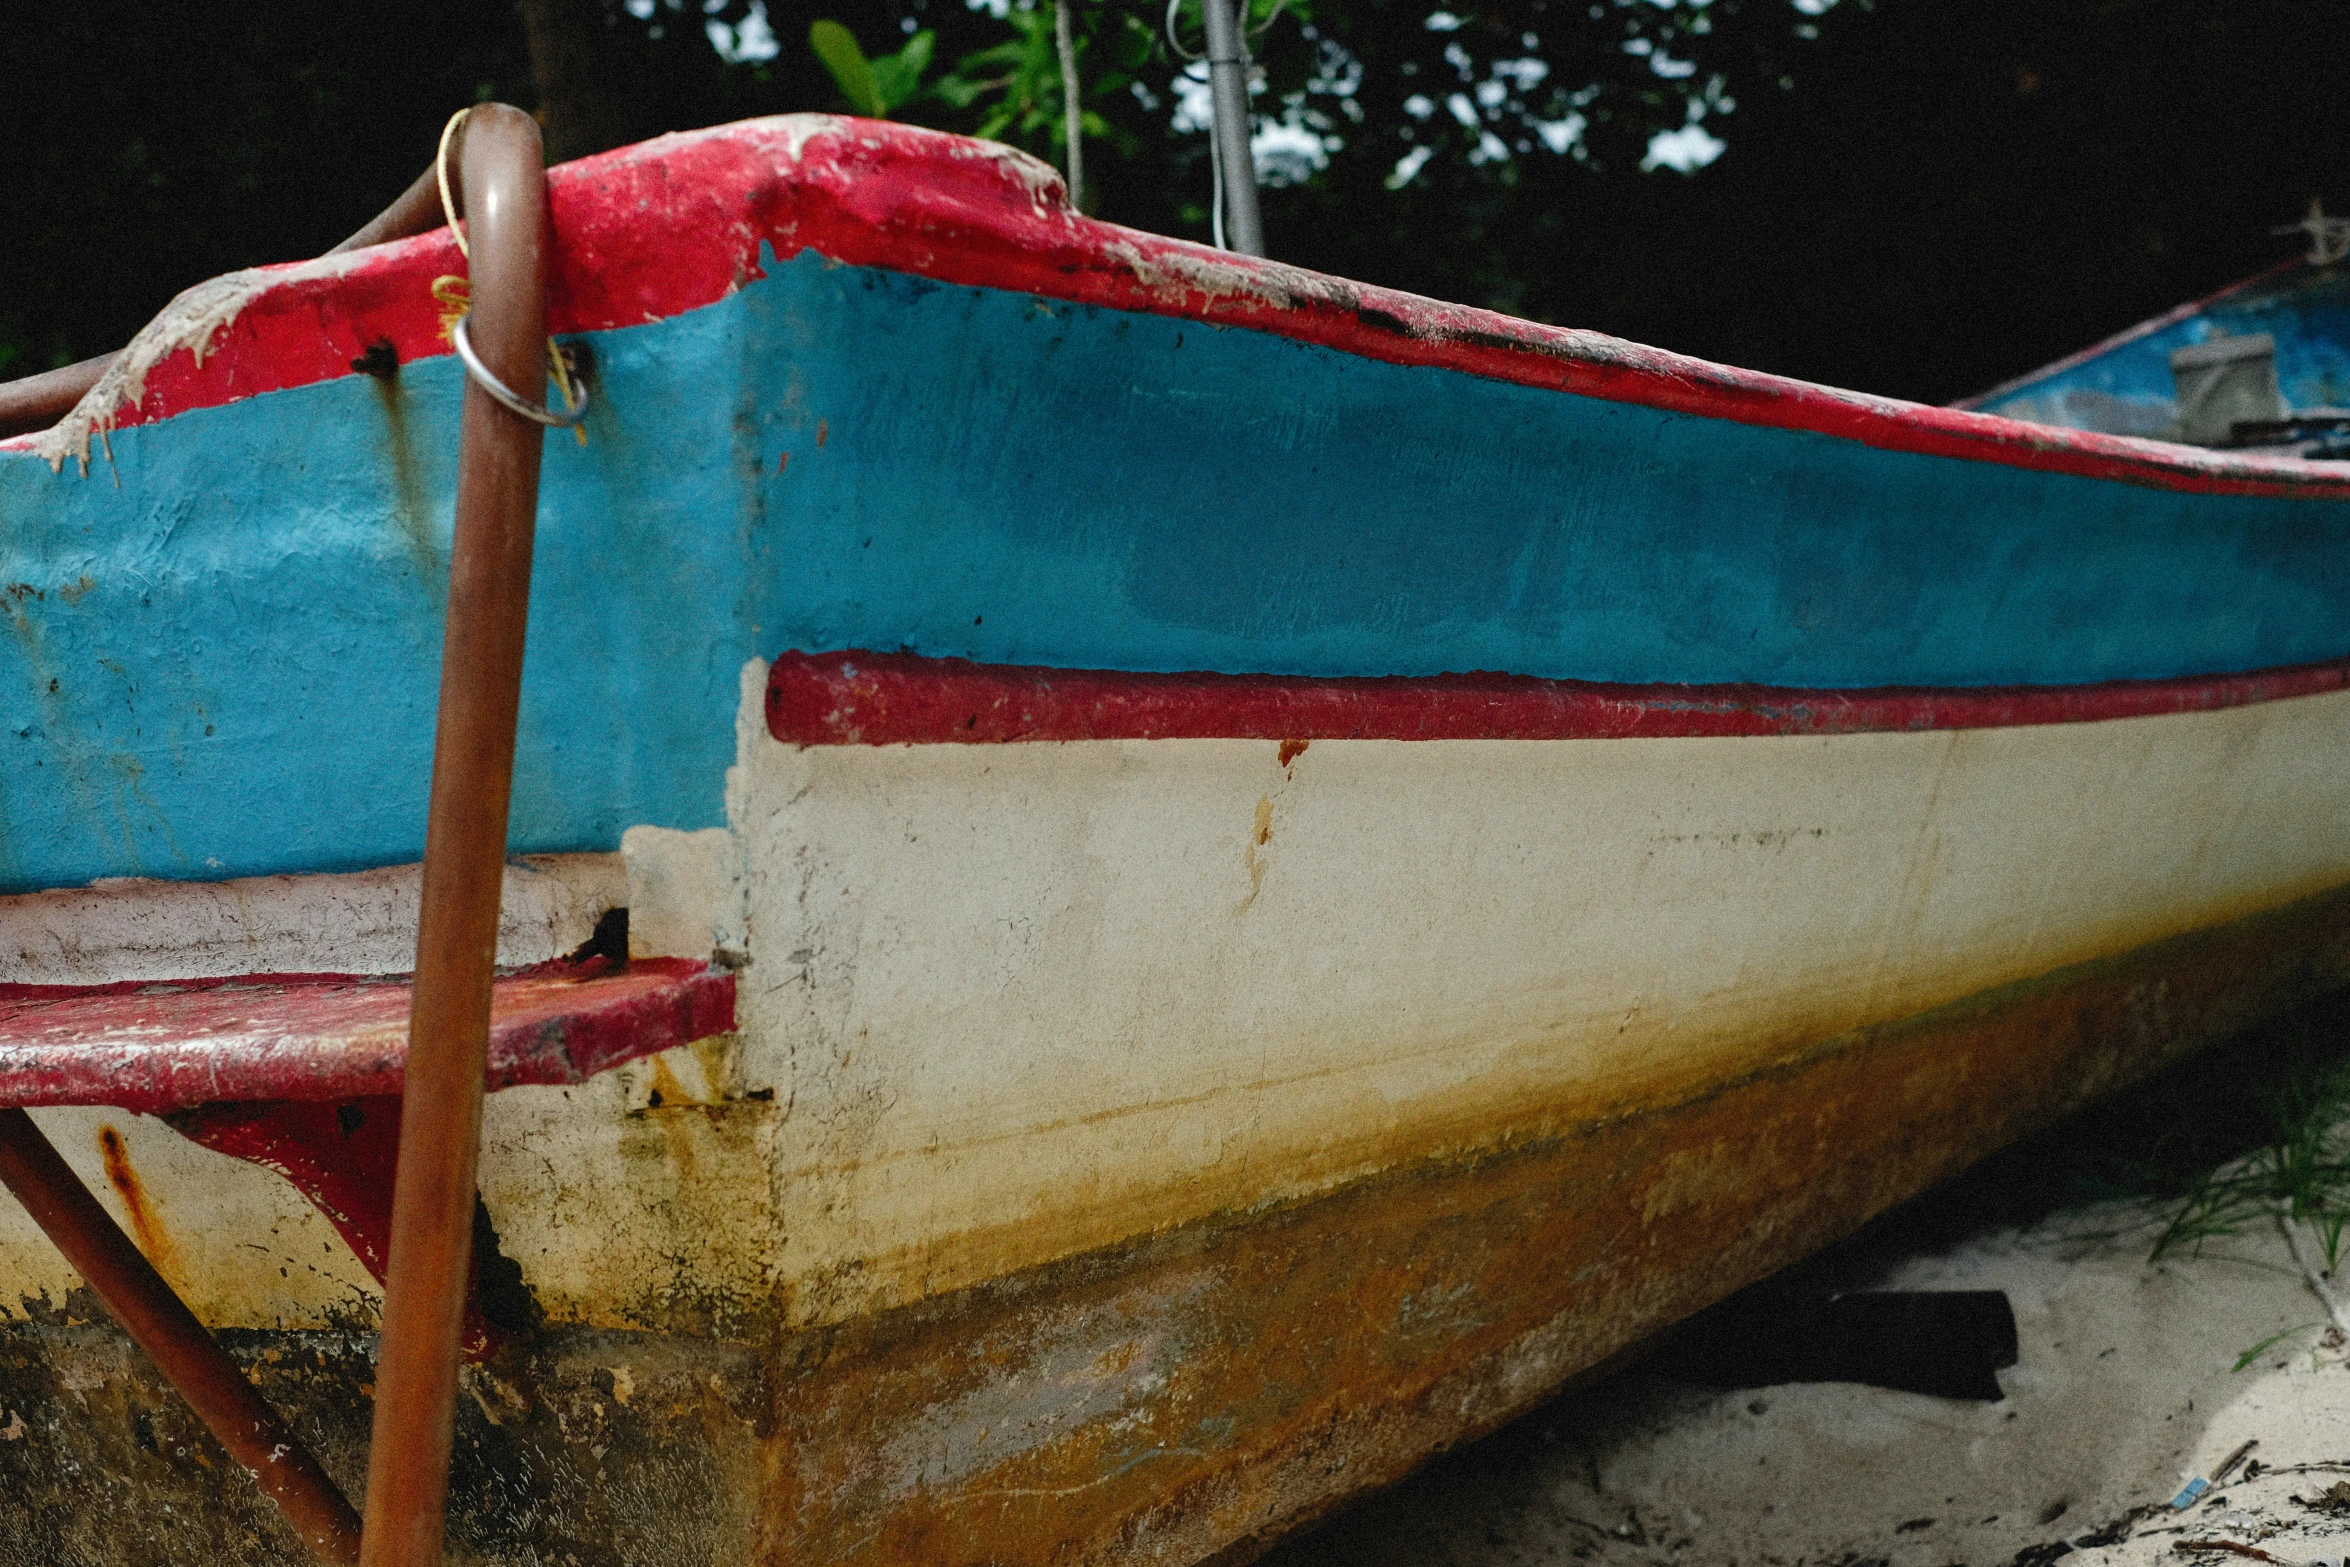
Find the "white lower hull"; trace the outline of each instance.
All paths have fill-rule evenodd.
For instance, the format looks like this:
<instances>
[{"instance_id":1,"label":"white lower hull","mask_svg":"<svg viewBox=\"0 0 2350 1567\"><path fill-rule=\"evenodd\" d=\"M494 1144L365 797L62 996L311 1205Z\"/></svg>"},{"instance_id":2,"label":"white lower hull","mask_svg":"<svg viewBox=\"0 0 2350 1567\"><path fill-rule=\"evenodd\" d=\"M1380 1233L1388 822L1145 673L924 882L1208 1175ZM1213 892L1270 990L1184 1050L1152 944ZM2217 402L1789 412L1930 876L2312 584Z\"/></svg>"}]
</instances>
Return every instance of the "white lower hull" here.
<instances>
[{"instance_id":1,"label":"white lower hull","mask_svg":"<svg viewBox=\"0 0 2350 1567\"><path fill-rule=\"evenodd\" d=\"M946 1291L1216 1213L1252 1209L1422 1161L1508 1144L1744 1074L1850 1030L2259 910L2350 880L2350 695L2325 695L2190 715L2014 729L1719 739L1315 743L1285 763L1270 741L787 748L758 724L754 665L730 799L735 835L631 833L630 880L640 951L742 944L741 1089L773 1096L647 1114L641 1082L505 1091L489 1101L483 1187L501 1236L553 1320L625 1327L690 1296L715 1318L819 1324ZM106 1111L42 1111L57 1140L110 1199L92 1137L99 1121L120 1123L192 1303L220 1325L304 1327L371 1310L373 1285L318 1216L277 1179ZM0 1206L0 1311L71 1288L71 1276L14 1206ZM95 977L105 929L131 930L182 889L146 885L10 900L0 929L70 898L116 908L71 959L75 978ZM273 967L345 967L349 930L282 917ZM538 941L571 940L618 878L584 864L552 879L576 890ZM1711 1174L1694 1167L1656 1206L1702 1201Z\"/></svg>"},{"instance_id":2,"label":"white lower hull","mask_svg":"<svg viewBox=\"0 0 2350 1567\"><path fill-rule=\"evenodd\" d=\"M2195 715L2015 729L1710 739L1314 743L1285 767L1273 742L1168 741L976 746L786 748L754 735L732 796L749 868L747 1026L794 1107L776 1150L789 1212L778 1267L799 1316L824 1318L939 1290L1223 1209L1245 1209L1416 1160L1499 1143L1755 1068L1843 1032L2291 900L2350 878L2350 696L2324 696Z\"/></svg>"}]
</instances>

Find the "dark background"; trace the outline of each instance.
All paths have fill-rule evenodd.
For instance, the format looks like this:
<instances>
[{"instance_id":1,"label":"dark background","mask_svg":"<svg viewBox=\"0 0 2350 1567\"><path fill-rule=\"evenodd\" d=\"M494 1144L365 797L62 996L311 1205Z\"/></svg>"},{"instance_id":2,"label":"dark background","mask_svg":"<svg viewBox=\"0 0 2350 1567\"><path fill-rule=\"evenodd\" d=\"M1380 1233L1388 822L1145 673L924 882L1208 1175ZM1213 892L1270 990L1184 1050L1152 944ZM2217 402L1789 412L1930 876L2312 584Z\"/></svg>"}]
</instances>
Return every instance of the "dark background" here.
<instances>
[{"instance_id":1,"label":"dark background","mask_svg":"<svg viewBox=\"0 0 2350 1567\"><path fill-rule=\"evenodd\" d=\"M1346 143L1317 177L1265 193L1269 249L1298 264L1773 371L1933 402L1965 395L2297 252L2301 240L2271 235L2319 196L2350 209L2350 5L2338 0L1842 0L1816 15L1788 0L1494 0L1431 32L1428 0L1317 0L1276 20L1261 47L1274 91L1301 90L1330 41L1362 64L1354 93L1313 97ZM385 0L369 5L234 0L221 4L38 5L16 14L0 58L0 377L111 350L182 286L232 267L317 253L357 226L425 166L447 113L485 96L540 109L556 156L752 114L841 104L805 42L814 16L842 20L874 54L896 47L909 21L937 29L942 64L1008 37L1006 25L955 0L778 0L768 18L781 49L767 62L727 65L704 37L702 0L546 0ZM1112 134L1088 145L1089 206L1118 223L1205 239L1205 144L1122 90L1099 100ZM1403 108L1407 96L1464 86L1494 59L1533 53L1552 67L1543 91L1496 109L1476 131ZM1723 154L1694 174L1638 167L1648 138L1710 85ZM1529 143L1513 114L1557 113L1571 91L1588 124L1574 156ZM978 114L930 99L900 117L966 129ZM1396 157L1417 143L1433 150L1418 178L1390 190ZM1487 128L1515 149L1497 162L1468 156ZM1652 69L1643 39L1694 70L1672 79ZM1135 73L1163 89L1175 66L1162 52ZM1117 21L1112 0L1085 0L1089 29ZM721 0L719 20L743 18L745 0Z\"/></svg>"}]
</instances>

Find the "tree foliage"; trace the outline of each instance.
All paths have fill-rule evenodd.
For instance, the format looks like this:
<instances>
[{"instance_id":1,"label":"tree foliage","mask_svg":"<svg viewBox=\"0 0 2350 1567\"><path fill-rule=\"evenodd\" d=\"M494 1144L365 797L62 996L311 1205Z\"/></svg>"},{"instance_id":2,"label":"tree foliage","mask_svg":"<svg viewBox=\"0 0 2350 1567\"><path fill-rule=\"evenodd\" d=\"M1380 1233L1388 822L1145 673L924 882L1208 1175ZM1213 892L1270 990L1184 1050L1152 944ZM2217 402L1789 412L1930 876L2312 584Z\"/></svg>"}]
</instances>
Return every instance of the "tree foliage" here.
<instances>
[{"instance_id":1,"label":"tree foliage","mask_svg":"<svg viewBox=\"0 0 2350 1567\"><path fill-rule=\"evenodd\" d=\"M2335 0L1447 0L1254 1L1267 241L1282 260L1810 378L1937 400L1972 391L2293 252L2270 232L2317 196L2350 207L2350 96L2336 62L2350 56L2350 9ZM487 95L541 107L558 154L757 113L853 108L1013 141L1058 162L1062 121L1049 0L810 0L518 0L517 8L392 0L362 10L260 0L200 9L132 0L98 10L44 4L16 26L0 65L6 235L0 258L0 374L113 347L178 286L232 266L315 252L361 221L420 167L449 108ZM1205 239L1209 191L1204 79L1167 44L1163 0L1074 0L1091 208L1114 222ZM1174 33L1197 49L1196 0L1183 0ZM816 22L835 24L828 50L810 46Z\"/></svg>"}]
</instances>

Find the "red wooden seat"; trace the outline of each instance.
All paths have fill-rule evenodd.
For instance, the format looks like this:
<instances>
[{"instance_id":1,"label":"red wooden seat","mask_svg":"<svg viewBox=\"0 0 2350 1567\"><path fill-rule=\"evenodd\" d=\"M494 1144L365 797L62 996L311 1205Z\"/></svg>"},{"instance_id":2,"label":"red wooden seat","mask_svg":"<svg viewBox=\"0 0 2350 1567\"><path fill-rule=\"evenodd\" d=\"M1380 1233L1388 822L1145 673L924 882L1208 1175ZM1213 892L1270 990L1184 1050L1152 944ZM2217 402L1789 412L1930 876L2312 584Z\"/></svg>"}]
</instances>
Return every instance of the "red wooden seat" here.
<instances>
[{"instance_id":1,"label":"red wooden seat","mask_svg":"<svg viewBox=\"0 0 2350 1567\"><path fill-rule=\"evenodd\" d=\"M158 1115L197 1144L277 1171L325 1216L378 1281L386 1278L411 991L407 976L257 975L244 977L83 987L0 984L0 1108L93 1105ZM735 975L689 959L642 959L623 965L597 957L539 965L495 980L484 1087L578 1083L619 1064L734 1029ZM501 1341L469 1289L460 1344L467 1359L485 1359Z\"/></svg>"},{"instance_id":2,"label":"red wooden seat","mask_svg":"<svg viewBox=\"0 0 2350 1567\"><path fill-rule=\"evenodd\" d=\"M103 1105L160 1115L223 1102L334 1101L400 1094L411 992L407 977L264 975L235 978L85 987L0 985L0 1106ZM621 967L595 958L580 964L550 963L496 980L485 1087L577 1083L621 1063L734 1028L734 975L687 959L645 959Z\"/></svg>"}]
</instances>

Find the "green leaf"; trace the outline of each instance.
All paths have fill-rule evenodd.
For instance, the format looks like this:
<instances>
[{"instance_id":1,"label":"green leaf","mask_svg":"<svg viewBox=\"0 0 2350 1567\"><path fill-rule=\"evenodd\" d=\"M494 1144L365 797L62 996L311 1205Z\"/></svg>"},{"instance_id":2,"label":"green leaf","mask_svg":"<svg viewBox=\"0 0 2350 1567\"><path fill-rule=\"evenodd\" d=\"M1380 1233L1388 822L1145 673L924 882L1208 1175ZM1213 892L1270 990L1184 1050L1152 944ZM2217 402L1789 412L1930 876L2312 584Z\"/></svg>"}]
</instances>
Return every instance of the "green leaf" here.
<instances>
[{"instance_id":1,"label":"green leaf","mask_svg":"<svg viewBox=\"0 0 2350 1567\"><path fill-rule=\"evenodd\" d=\"M955 109L966 109L984 93L990 90L990 83L971 80L955 74L939 79L932 89L936 96Z\"/></svg>"},{"instance_id":2,"label":"green leaf","mask_svg":"<svg viewBox=\"0 0 2350 1567\"><path fill-rule=\"evenodd\" d=\"M1117 64L1129 73L1139 70L1153 55L1157 41L1155 31L1131 15L1127 15L1123 18L1117 41L1115 57Z\"/></svg>"},{"instance_id":3,"label":"green leaf","mask_svg":"<svg viewBox=\"0 0 2350 1567\"><path fill-rule=\"evenodd\" d=\"M921 77L930 64L936 40L935 31L923 30L913 36L900 51L871 61L871 73L880 99L892 112L917 96L921 89Z\"/></svg>"},{"instance_id":4,"label":"green leaf","mask_svg":"<svg viewBox=\"0 0 2350 1567\"><path fill-rule=\"evenodd\" d=\"M2242 1372L2272 1346L2287 1338L2326 1325L2321 1322L2312 1322L2278 1332L2260 1341L2244 1352L2235 1362L2232 1368L2233 1372Z\"/></svg>"},{"instance_id":5,"label":"green leaf","mask_svg":"<svg viewBox=\"0 0 2350 1567\"><path fill-rule=\"evenodd\" d=\"M818 19L811 24L809 38L811 49L829 71L854 113L874 118L886 118L890 106L883 98L872 67L847 27L828 19Z\"/></svg>"},{"instance_id":6,"label":"green leaf","mask_svg":"<svg viewBox=\"0 0 2350 1567\"><path fill-rule=\"evenodd\" d=\"M955 66L955 75L965 75L995 67L1016 67L1027 58L1027 47L1021 40L1010 40L966 56Z\"/></svg>"}]
</instances>

